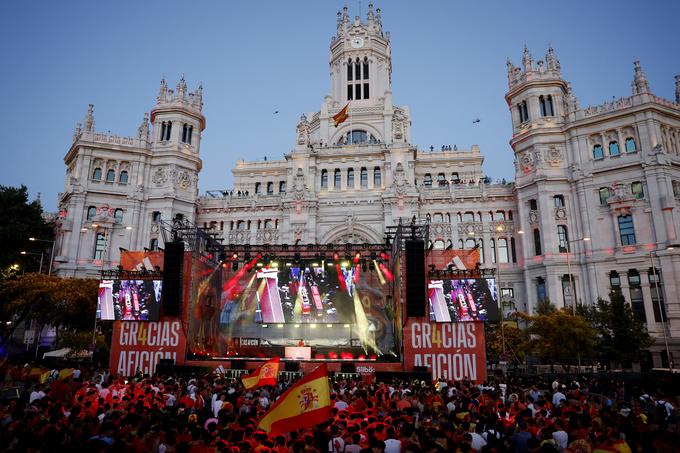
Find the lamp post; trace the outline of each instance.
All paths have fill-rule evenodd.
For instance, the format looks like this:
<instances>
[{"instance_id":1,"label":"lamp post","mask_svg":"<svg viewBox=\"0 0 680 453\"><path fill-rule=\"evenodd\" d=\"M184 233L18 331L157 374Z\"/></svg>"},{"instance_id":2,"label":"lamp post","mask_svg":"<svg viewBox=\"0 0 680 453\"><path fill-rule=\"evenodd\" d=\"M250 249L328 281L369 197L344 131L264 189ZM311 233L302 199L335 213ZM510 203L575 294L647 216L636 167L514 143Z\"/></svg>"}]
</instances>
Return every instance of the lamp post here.
<instances>
[{"instance_id":1,"label":"lamp post","mask_svg":"<svg viewBox=\"0 0 680 453\"><path fill-rule=\"evenodd\" d=\"M671 370L675 367L671 356L669 347L668 342L666 328L666 322L663 308L661 300L661 293L660 291L658 274L657 274L653 259L653 254L654 250L650 250L649 255L651 267L653 273L654 279L654 285L656 289L658 309L661 320L664 343L666 353L669 366ZM665 250L672 250L675 248L672 246L668 246Z\"/></svg>"},{"instance_id":2,"label":"lamp post","mask_svg":"<svg viewBox=\"0 0 680 453\"><path fill-rule=\"evenodd\" d=\"M33 255L38 256L39 254L40 258L39 273L42 273L43 260L44 254L42 251L41 253L33 252L21 251L20 254L23 255Z\"/></svg>"},{"instance_id":3,"label":"lamp post","mask_svg":"<svg viewBox=\"0 0 680 453\"><path fill-rule=\"evenodd\" d=\"M572 241L567 240L567 262L569 282L569 286L572 299L572 315L576 316L576 295L574 285L573 276L571 271L570 258L571 250L570 244L582 241L586 242L590 241L590 237L584 237L578 239L570 240Z\"/></svg>"},{"instance_id":4,"label":"lamp post","mask_svg":"<svg viewBox=\"0 0 680 453\"><path fill-rule=\"evenodd\" d=\"M51 275L52 269L53 260L54 256L55 242L54 240L49 240L39 239L34 237L30 237L29 241L50 243L51 247L50 260L48 268L48 275ZM42 258L41 260L41 265L42 263ZM42 270L42 265L41 268Z\"/></svg>"},{"instance_id":5,"label":"lamp post","mask_svg":"<svg viewBox=\"0 0 680 453\"><path fill-rule=\"evenodd\" d=\"M500 249L499 245L500 234L504 232L505 229L503 224L498 224L495 229L496 233L496 239L495 250L493 250L496 256L497 271L497 275L498 283L497 281L498 291L498 300L500 323L501 329L502 349L502 353L505 360L506 353L506 348L504 330L504 318L502 298L501 272L501 268Z\"/></svg>"}]
</instances>

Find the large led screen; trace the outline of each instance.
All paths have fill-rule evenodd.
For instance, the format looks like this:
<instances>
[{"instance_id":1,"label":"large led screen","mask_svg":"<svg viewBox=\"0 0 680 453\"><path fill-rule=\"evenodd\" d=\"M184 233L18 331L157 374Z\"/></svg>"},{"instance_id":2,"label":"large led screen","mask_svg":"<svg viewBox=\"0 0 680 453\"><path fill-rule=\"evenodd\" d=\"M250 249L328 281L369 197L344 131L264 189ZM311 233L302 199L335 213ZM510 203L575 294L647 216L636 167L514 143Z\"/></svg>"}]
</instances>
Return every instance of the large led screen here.
<instances>
[{"instance_id":1,"label":"large led screen","mask_svg":"<svg viewBox=\"0 0 680 453\"><path fill-rule=\"evenodd\" d=\"M108 320L151 321L158 321L160 317L160 307L162 284L162 280L102 280L100 284L97 311L97 319Z\"/></svg>"},{"instance_id":2,"label":"large led screen","mask_svg":"<svg viewBox=\"0 0 680 453\"><path fill-rule=\"evenodd\" d=\"M234 271L226 267L211 269L200 262L193 273L195 293L191 298L189 325L189 351L197 355L247 357L262 354L267 357L273 354L283 355L285 347L311 347L313 357L320 355L331 358L335 355L352 350L370 355L391 354L395 352L394 328L394 307L391 295L393 275L385 265L380 263L373 266L359 265L348 262L322 262L272 264L259 267L253 263Z\"/></svg>"},{"instance_id":3,"label":"large led screen","mask_svg":"<svg viewBox=\"0 0 680 453\"><path fill-rule=\"evenodd\" d=\"M431 280L428 285L428 290L430 310L430 321L442 322L471 321L485 321L490 319L490 314L497 312L497 291L495 279L477 278L479 279L463 279Z\"/></svg>"}]
</instances>

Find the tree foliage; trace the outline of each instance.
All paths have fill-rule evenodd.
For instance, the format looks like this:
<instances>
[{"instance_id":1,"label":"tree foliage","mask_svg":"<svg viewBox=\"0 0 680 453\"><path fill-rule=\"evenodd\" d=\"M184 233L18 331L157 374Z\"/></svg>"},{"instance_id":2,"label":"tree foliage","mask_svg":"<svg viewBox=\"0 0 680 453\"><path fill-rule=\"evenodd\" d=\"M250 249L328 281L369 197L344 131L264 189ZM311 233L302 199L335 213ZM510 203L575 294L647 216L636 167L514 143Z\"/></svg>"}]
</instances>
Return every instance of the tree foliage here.
<instances>
[{"instance_id":1,"label":"tree foliage","mask_svg":"<svg viewBox=\"0 0 680 453\"><path fill-rule=\"evenodd\" d=\"M18 263L28 264L29 260L33 260L33 255L21 255L20 251L43 250L45 243L29 241L30 236L46 240L52 240L54 235L53 228L42 218L42 208L38 200L29 202L27 186L22 186L18 188L0 185L0 245L0 268L3 277L16 273L16 269L11 267Z\"/></svg>"},{"instance_id":2,"label":"tree foliage","mask_svg":"<svg viewBox=\"0 0 680 453\"><path fill-rule=\"evenodd\" d=\"M60 278L41 274L30 273L16 278L3 281L0 287L0 301L2 301L2 310L1 319L6 322L1 323L2 343L6 343L18 324L25 320L35 319L41 325L52 325L58 328L77 330L85 330L93 328L98 292L98 281L91 279ZM10 320L14 321L7 325Z\"/></svg>"},{"instance_id":3,"label":"tree foliage","mask_svg":"<svg viewBox=\"0 0 680 453\"><path fill-rule=\"evenodd\" d=\"M607 361L628 367L635 361L639 360L641 351L650 346L653 342L644 325L635 315L630 304L626 302L625 298L619 291L611 291L608 300L599 298L594 306L589 307L584 310L584 315L598 332L596 351L601 361Z\"/></svg>"},{"instance_id":4,"label":"tree foliage","mask_svg":"<svg viewBox=\"0 0 680 453\"><path fill-rule=\"evenodd\" d=\"M502 329L500 324L488 324L487 327L485 343L488 356L493 359L502 360L512 363L523 363L526 357L529 339L527 332L506 322ZM505 349L505 357L503 357L503 349ZM502 347L505 342L505 348Z\"/></svg>"},{"instance_id":5,"label":"tree foliage","mask_svg":"<svg viewBox=\"0 0 680 453\"><path fill-rule=\"evenodd\" d=\"M590 323L582 316L573 314L570 310L562 309L558 310L553 306L546 304L535 314L518 313L518 317L525 321L528 326L525 333L529 335L528 350L530 351L545 363L554 363L575 364L584 359L592 357L596 343L597 333Z\"/></svg>"}]
</instances>

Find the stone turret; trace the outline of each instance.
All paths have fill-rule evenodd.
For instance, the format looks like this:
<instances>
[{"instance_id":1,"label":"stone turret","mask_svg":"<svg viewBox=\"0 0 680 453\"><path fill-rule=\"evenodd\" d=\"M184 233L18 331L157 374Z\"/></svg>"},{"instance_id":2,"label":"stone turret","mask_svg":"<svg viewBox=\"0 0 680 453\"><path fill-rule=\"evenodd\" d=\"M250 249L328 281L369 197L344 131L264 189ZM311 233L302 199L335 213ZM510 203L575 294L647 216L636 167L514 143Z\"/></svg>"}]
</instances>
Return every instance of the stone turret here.
<instances>
[{"instance_id":1,"label":"stone turret","mask_svg":"<svg viewBox=\"0 0 680 453\"><path fill-rule=\"evenodd\" d=\"M535 63L531 54L525 44L522 59L522 67L516 67L509 58L506 63L509 89L517 85L517 84L531 80L544 79L561 79L561 66L559 61L552 46L549 47L545 56L545 61L541 60Z\"/></svg>"},{"instance_id":2,"label":"stone turret","mask_svg":"<svg viewBox=\"0 0 680 453\"><path fill-rule=\"evenodd\" d=\"M89 103L87 112L84 121L85 132L94 132L94 128L95 124L93 112L94 105Z\"/></svg>"},{"instance_id":3,"label":"stone turret","mask_svg":"<svg viewBox=\"0 0 680 453\"><path fill-rule=\"evenodd\" d=\"M633 95L640 94L649 93L649 84L647 80L646 76L641 67L639 59L634 62L634 69L635 73L634 75L634 79L632 83L632 91Z\"/></svg>"}]
</instances>

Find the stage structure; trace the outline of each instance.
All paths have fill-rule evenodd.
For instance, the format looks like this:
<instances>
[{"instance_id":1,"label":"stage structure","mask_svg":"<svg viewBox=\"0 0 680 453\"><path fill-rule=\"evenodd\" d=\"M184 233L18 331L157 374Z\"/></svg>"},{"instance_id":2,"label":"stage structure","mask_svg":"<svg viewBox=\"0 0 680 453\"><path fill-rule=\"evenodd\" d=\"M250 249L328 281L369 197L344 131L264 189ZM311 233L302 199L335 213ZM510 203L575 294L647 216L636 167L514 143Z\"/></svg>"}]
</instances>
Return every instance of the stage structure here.
<instances>
[{"instance_id":1,"label":"stage structure","mask_svg":"<svg viewBox=\"0 0 680 453\"><path fill-rule=\"evenodd\" d=\"M431 371L432 377L485 379L483 321L489 317L488 302L493 299L493 272L475 266L477 259L465 251L422 250L421 256L427 258L420 266L430 265L420 282L405 277L411 264L405 262L405 248L428 243L428 224L412 222L389 227L383 244L337 244L223 245L207 232L182 220L162 223L165 242L184 246L181 276L181 316L168 316L169 284L164 278L160 317L157 322L131 319L115 321L111 363L112 371L128 374L138 371L152 373L161 358L176 364L248 369L271 357L279 357L293 369L310 367L323 360L335 371L355 371L369 377L380 371L411 372L415 369ZM114 281L132 271L138 273L159 272L164 266L163 251L123 252L120 269L103 274L103 281ZM423 295L418 317L406 317L406 293ZM461 259L469 261L467 269L460 269Z\"/></svg>"}]
</instances>

